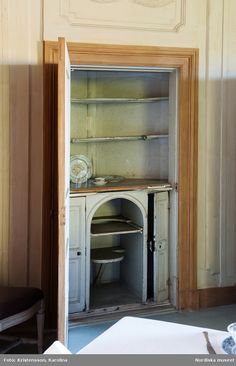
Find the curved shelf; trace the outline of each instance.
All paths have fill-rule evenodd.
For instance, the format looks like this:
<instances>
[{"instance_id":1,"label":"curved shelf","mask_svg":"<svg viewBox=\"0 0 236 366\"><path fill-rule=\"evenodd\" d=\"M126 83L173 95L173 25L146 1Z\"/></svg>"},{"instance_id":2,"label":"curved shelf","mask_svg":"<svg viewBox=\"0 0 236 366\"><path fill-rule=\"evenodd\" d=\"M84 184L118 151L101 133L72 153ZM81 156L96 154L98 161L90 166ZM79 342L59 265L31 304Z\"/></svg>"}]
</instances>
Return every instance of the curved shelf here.
<instances>
[{"instance_id":1,"label":"curved shelf","mask_svg":"<svg viewBox=\"0 0 236 366\"><path fill-rule=\"evenodd\" d=\"M143 229L143 228L131 222L131 220L124 218L120 218L114 217L114 219L111 217L106 217L102 218L99 218L97 221L96 219L92 221L91 228L91 236L113 235L129 234L136 233L142 233Z\"/></svg>"},{"instance_id":2,"label":"curved shelf","mask_svg":"<svg viewBox=\"0 0 236 366\"><path fill-rule=\"evenodd\" d=\"M71 103L82 104L104 104L111 103L109 104L122 103L150 103L154 102L161 101L169 100L169 97L155 97L151 98L73 98L71 99Z\"/></svg>"},{"instance_id":3,"label":"curved shelf","mask_svg":"<svg viewBox=\"0 0 236 366\"><path fill-rule=\"evenodd\" d=\"M130 223L131 221L131 219L125 218L126 217L119 215L115 215L117 216L102 216L94 217L92 220L92 224L101 224L109 222L123 222Z\"/></svg>"},{"instance_id":4,"label":"curved shelf","mask_svg":"<svg viewBox=\"0 0 236 366\"><path fill-rule=\"evenodd\" d=\"M123 260L125 255L125 250L122 250L118 251L117 247L109 247L105 248L101 248L91 249L91 261L95 263L103 264L110 263L118 262Z\"/></svg>"}]
</instances>

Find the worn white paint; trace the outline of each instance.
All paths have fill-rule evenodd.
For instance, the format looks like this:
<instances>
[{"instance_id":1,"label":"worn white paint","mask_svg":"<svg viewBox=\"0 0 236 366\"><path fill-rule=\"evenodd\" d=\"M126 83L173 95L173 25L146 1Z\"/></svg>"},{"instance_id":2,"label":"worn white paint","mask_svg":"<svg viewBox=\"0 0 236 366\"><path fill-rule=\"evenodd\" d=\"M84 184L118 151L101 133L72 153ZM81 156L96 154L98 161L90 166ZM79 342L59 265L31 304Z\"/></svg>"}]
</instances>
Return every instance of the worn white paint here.
<instances>
[{"instance_id":1,"label":"worn white paint","mask_svg":"<svg viewBox=\"0 0 236 366\"><path fill-rule=\"evenodd\" d=\"M85 306L85 197L74 197L70 199L70 220L69 227L70 225L69 242L69 285L69 313L77 312L83 310Z\"/></svg>"},{"instance_id":2,"label":"worn white paint","mask_svg":"<svg viewBox=\"0 0 236 366\"><path fill-rule=\"evenodd\" d=\"M154 269L153 273L154 279L154 300L159 303L168 299L169 299L169 288L168 279L170 278L169 271L169 250L174 248L169 249L170 245L168 236L169 228L169 212L168 214L169 201L168 192L161 192L155 194L155 202L154 207L155 217L154 222L155 244L154 265ZM174 223L171 224L174 225ZM176 301L176 299L173 300Z\"/></svg>"},{"instance_id":3,"label":"worn white paint","mask_svg":"<svg viewBox=\"0 0 236 366\"><path fill-rule=\"evenodd\" d=\"M66 345L68 340L68 312L69 290L69 224L70 214L69 210L70 200L70 181L69 177L70 173L70 99L70 88L71 82L70 77L71 73L70 72L71 66L67 46L63 38L58 38L58 71L57 76L58 80L57 101L58 99L57 110L57 117L58 121L57 126L57 147L58 185L58 196L57 200L58 210L58 290L58 339Z\"/></svg>"}]
</instances>

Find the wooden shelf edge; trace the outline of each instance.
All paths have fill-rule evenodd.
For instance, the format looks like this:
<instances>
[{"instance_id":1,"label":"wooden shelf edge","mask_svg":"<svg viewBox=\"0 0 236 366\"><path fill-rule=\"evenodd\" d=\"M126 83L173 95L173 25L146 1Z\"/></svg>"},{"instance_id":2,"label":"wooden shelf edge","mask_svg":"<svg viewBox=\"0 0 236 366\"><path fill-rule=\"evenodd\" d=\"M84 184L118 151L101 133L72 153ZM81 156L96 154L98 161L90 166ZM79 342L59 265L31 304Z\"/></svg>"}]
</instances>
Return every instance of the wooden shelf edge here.
<instances>
[{"instance_id":1,"label":"wooden shelf edge","mask_svg":"<svg viewBox=\"0 0 236 366\"><path fill-rule=\"evenodd\" d=\"M71 103L82 104L104 104L109 103L113 104L118 103L150 103L154 102L163 101L169 100L169 97L155 97L151 98L73 98L71 99Z\"/></svg>"},{"instance_id":2,"label":"wooden shelf edge","mask_svg":"<svg viewBox=\"0 0 236 366\"><path fill-rule=\"evenodd\" d=\"M140 141L138 140L147 141L154 140L164 138L168 138L168 134L158 134L154 135L148 135L128 136L117 136L97 137L79 138L73 137L75 138L71 138L71 143L75 143L73 144L80 143L87 143L106 142L110 142L133 141Z\"/></svg>"},{"instance_id":3,"label":"wooden shelf edge","mask_svg":"<svg viewBox=\"0 0 236 366\"><path fill-rule=\"evenodd\" d=\"M91 236L95 236L114 235L131 234L138 233L142 233L143 229L143 228L131 222L123 221L114 221L108 220L107 222L103 223L92 224L91 227Z\"/></svg>"}]
</instances>

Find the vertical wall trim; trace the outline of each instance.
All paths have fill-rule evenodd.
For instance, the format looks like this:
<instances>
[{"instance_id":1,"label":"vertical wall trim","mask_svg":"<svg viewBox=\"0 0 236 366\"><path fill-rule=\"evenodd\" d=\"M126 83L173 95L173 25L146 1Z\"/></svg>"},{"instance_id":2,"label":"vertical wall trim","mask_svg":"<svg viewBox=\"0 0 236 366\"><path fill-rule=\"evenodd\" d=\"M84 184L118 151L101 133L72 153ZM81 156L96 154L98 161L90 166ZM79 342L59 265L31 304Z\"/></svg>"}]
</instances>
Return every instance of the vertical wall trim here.
<instances>
[{"instance_id":1,"label":"vertical wall trim","mask_svg":"<svg viewBox=\"0 0 236 366\"><path fill-rule=\"evenodd\" d=\"M224 206L223 205L223 173L222 175L223 169L223 123L224 101L224 84L223 80L224 64L224 37L225 15L225 0L223 0L222 7L222 38L221 59L222 60L221 67L221 96L220 101L221 105L220 126L220 173L221 171L220 178L220 214L219 223L220 221L219 230L219 243L220 247L219 251L220 257L220 284L218 285L222 285L222 268L223 270L222 256L223 246L222 248L223 238L223 232L222 228L223 222L223 218L225 213L223 211Z\"/></svg>"},{"instance_id":2,"label":"vertical wall trim","mask_svg":"<svg viewBox=\"0 0 236 366\"><path fill-rule=\"evenodd\" d=\"M0 163L0 226L0 284L8 285L8 254L9 232L9 67L7 64L7 35L8 13L8 2L4 1L0 1L0 60L1 64L0 69L0 144L1 148Z\"/></svg>"},{"instance_id":3,"label":"vertical wall trim","mask_svg":"<svg viewBox=\"0 0 236 366\"><path fill-rule=\"evenodd\" d=\"M225 93L227 93L225 67L229 58L226 54L226 42L228 38L226 11L230 6L231 15L233 14L232 7L228 1L220 0L216 2L213 0L205 0L205 24L204 47L201 54L204 73L204 77L201 81L200 108L202 105L202 117L199 121L200 131L200 165L199 174L200 189L199 202L199 222L198 231L199 235L198 244L198 288L216 287L222 284L221 279L226 254L224 244L226 234L224 231L226 216L228 209L224 201L226 176L225 151L225 133L227 126L226 120L227 106L230 103Z\"/></svg>"},{"instance_id":4,"label":"vertical wall trim","mask_svg":"<svg viewBox=\"0 0 236 366\"><path fill-rule=\"evenodd\" d=\"M208 91L209 71L209 53L210 23L210 0L207 0L206 5L206 30L205 51L206 58L205 67L206 67L205 78L206 82L205 83L205 93L206 97L208 95ZM205 172L204 177L205 175L204 186L204 208L205 214L207 217L207 207L206 203L207 199L206 195L207 191L207 162L206 160L205 168ZM207 133L205 133L204 136L204 155L206 158L207 154ZM206 268L207 264L206 262L207 256L207 245L205 245L204 248L204 264L203 268ZM205 113L206 129L207 127L208 104L206 101L205 106ZM205 226L204 231L205 244L206 242L207 244L207 231Z\"/></svg>"},{"instance_id":5,"label":"vertical wall trim","mask_svg":"<svg viewBox=\"0 0 236 366\"><path fill-rule=\"evenodd\" d=\"M46 39L44 38L44 34L45 18L45 0L41 0L41 31L40 29L41 38L42 40Z\"/></svg>"},{"instance_id":6,"label":"vertical wall trim","mask_svg":"<svg viewBox=\"0 0 236 366\"><path fill-rule=\"evenodd\" d=\"M222 85L222 138L221 157L222 161L221 166L221 209L222 213L221 220L221 267L220 286L227 286L234 285L236 281L236 229L235 221L236 213L236 167L235 163L236 159L236 147L235 143L236 135L236 127L235 123L236 107L235 99L236 91L236 48L234 40L235 38L235 22L234 15L236 11L236 4L235 0L226 0L224 4L223 45Z\"/></svg>"},{"instance_id":7,"label":"vertical wall trim","mask_svg":"<svg viewBox=\"0 0 236 366\"><path fill-rule=\"evenodd\" d=\"M205 41L206 61L206 67L205 88L206 92L205 99L205 124L203 127L205 161L204 172L206 177L204 183L205 197L206 201L205 212L206 220L204 224L205 246L200 247L205 252L205 268L201 265L202 272L201 277L201 285L205 282L205 287L215 287L219 285L220 273L220 201L221 179L220 163L221 155L221 123L222 105L221 101L222 95L222 45L223 9L224 5L223 0L217 2L217 5L214 0L208 0L206 4L206 37Z\"/></svg>"},{"instance_id":8,"label":"vertical wall trim","mask_svg":"<svg viewBox=\"0 0 236 366\"><path fill-rule=\"evenodd\" d=\"M31 145L32 144L31 137L31 115L32 117L31 110L31 105L32 101L31 98L31 94L29 94L28 113L29 118L28 123L29 121L28 128L28 134L29 138L28 147L28 177L28 200L27 205L28 203L27 212L28 219L27 232L27 244L26 242L27 248L27 276L26 280L27 282L27 286L29 285L30 281L30 258L31 260L30 253L30 249L31 251L30 244L30 238L31 218L31 202L30 198L32 193L31 186L32 182L31 181L31 168L32 164ZM30 66L29 64L28 71L28 90L31 91L31 79Z\"/></svg>"},{"instance_id":9,"label":"vertical wall trim","mask_svg":"<svg viewBox=\"0 0 236 366\"><path fill-rule=\"evenodd\" d=\"M30 173L31 163L31 125L30 121L31 115L31 96L29 92L28 115L29 119L28 120L28 137L29 135L28 144L28 163L27 161L28 167L28 191L27 214L27 220L28 224L27 227L26 256L27 265L26 278L26 282L27 286L29 285L30 281L30 244L29 246L30 240L30 233L31 211L30 213L31 204L30 200L31 194L31 182L30 177L31 177ZM28 75L28 85L27 87L30 92L31 89L31 85L30 64L31 52L30 45L32 44L31 39L31 33L29 30L27 40L27 53ZM26 13L27 19L26 18L27 26L27 27L30 31L30 27L31 1L27 0L27 9Z\"/></svg>"}]
</instances>

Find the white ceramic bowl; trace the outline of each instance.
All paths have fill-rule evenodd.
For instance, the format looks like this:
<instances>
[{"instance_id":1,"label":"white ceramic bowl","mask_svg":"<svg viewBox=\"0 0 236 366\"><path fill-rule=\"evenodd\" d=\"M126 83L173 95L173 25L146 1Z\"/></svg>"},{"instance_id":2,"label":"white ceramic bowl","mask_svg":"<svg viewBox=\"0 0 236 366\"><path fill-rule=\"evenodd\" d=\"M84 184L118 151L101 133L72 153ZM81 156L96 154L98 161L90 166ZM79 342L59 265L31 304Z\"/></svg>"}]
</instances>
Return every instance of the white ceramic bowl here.
<instances>
[{"instance_id":1,"label":"white ceramic bowl","mask_svg":"<svg viewBox=\"0 0 236 366\"><path fill-rule=\"evenodd\" d=\"M97 185L105 185L107 182L105 178L103 177L95 177L94 180L94 184Z\"/></svg>"},{"instance_id":2,"label":"white ceramic bowl","mask_svg":"<svg viewBox=\"0 0 236 366\"><path fill-rule=\"evenodd\" d=\"M232 323L228 325L227 330L230 334L234 340L236 344L236 322L234 323Z\"/></svg>"}]
</instances>

